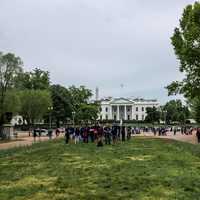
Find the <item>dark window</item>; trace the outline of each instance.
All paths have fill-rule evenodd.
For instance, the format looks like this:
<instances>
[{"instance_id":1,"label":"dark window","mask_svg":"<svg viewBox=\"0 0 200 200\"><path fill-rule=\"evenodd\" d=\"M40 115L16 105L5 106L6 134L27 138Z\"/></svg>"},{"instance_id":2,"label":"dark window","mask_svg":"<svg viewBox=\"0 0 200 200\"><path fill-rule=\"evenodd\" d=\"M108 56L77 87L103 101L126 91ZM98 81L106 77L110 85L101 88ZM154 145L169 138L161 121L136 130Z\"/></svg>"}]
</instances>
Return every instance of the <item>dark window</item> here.
<instances>
[{"instance_id":1,"label":"dark window","mask_svg":"<svg viewBox=\"0 0 200 200\"><path fill-rule=\"evenodd\" d=\"M130 115L128 115L128 120L130 120Z\"/></svg>"},{"instance_id":2,"label":"dark window","mask_svg":"<svg viewBox=\"0 0 200 200\"><path fill-rule=\"evenodd\" d=\"M142 113L144 111L144 107L142 107Z\"/></svg>"},{"instance_id":3,"label":"dark window","mask_svg":"<svg viewBox=\"0 0 200 200\"><path fill-rule=\"evenodd\" d=\"M136 111L138 111L138 107L136 107Z\"/></svg>"},{"instance_id":4,"label":"dark window","mask_svg":"<svg viewBox=\"0 0 200 200\"><path fill-rule=\"evenodd\" d=\"M136 120L138 120L138 115L136 115Z\"/></svg>"},{"instance_id":5,"label":"dark window","mask_svg":"<svg viewBox=\"0 0 200 200\"><path fill-rule=\"evenodd\" d=\"M106 109L106 112L108 112L108 108L106 107L105 111Z\"/></svg>"},{"instance_id":6,"label":"dark window","mask_svg":"<svg viewBox=\"0 0 200 200\"><path fill-rule=\"evenodd\" d=\"M101 113L102 109L101 106L99 110L100 110Z\"/></svg>"},{"instance_id":7,"label":"dark window","mask_svg":"<svg viewBox=\"0 0 200 200\"><path fill-rule=\"evenodd\" d=\"M115 114L114 116L114 120L118 119L117 118Z\"/></svg>"}]
</instances>

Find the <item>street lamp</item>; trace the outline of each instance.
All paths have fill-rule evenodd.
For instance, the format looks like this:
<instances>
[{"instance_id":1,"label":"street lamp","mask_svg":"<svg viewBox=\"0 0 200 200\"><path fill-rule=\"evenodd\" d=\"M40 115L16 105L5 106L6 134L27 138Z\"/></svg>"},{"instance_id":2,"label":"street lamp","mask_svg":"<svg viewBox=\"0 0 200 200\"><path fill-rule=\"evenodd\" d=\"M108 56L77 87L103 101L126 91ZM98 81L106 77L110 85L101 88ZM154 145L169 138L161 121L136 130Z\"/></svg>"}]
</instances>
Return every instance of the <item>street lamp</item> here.
<instances>
[{"instance_id":1,"label":"street lamp","mask_svg":"<svg viewBox=\"0 0 200 200\"><path fill-rule=\"evenodd\" d=\"M73 127L75 127L75 118L74 120L75 116L75 111L72 112L73 122Z\"/></svg>"},{"instance_id":2,"label":"street lamp","mask_svg":"<svg viewBox=\"0 0 200 200\"><path fill-rule=\"evenodd\" d=\"M51 118L51 113L53 109L53 107L48 107L49 113L49 126L50 130L52 125L51 124L52 119Z\"/></svg>"},{"instance_id":3,"label":"street lamp","mask_svg":"<svg viewBox=\"0 0 200 200\"><path fill-rule=\"evenodd\" d=\"M164 112L164 116L165 126L167 124L166 121L167 110L166 112L164 109L163 114Z\"/></svg>"}]
</instances>

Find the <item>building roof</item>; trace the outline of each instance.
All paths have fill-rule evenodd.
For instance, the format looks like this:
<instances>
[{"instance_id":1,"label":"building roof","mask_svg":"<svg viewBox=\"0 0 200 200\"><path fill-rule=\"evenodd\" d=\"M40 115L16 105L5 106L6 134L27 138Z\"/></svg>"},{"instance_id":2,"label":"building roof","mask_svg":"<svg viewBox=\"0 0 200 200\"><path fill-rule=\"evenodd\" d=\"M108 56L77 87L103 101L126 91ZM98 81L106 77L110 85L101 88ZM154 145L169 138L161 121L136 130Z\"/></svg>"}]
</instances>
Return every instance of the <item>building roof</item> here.
<instances>
[{"instance_id":1,"label":"building roof","mask_svg":"<svg viewBox=\"0 0 200 200\"><path fill-rule=\"evenodd\" d=\"M151 104L149 103L155 104L159 104L159 102L155 99L151 99L135 98L124 98L122 97L118 98L114 98L108 97L110 98L104 98L100 100L100 103L103 104Z\"/></svg>"}]
</instances>

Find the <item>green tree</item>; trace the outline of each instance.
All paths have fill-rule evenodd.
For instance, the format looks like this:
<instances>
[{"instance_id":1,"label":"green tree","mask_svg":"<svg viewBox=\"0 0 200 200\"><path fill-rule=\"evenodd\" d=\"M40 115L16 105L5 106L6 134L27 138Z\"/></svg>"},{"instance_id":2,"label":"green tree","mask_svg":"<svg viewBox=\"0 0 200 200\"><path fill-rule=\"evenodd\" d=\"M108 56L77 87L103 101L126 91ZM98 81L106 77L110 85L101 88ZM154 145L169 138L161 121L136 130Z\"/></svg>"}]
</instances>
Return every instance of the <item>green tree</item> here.
<instances>
[{"instance_id":1,"label":"green tree","mask_svg":"<svg viewBox=\"0 0 200 200\"><path fill-rule=\"evenodd\" d=\"M167 113L163 113L163 115L166 115L162 117L165 118L168 124L172 123L173 122L177 122L184 123L187 118L189 118L190 114L188 107L183 105L181 101L182 100L172 100L168 102L163 106L163 110Z\"/></svg>"},{"instance_id":2,"label":"green tree","mask_svg":"<svg viewBox=\"0 0 200 200\"><path fill-rule=\"evenodd\" d=\"M91 90L90 90L86 88L85 87L85 86L76 87L74 86L70 86L68 90L70 94L72 108L74 112L78 112L82 104L87 104L89 100L92 96L92 94Z\"/></svg>"},{"instance_id":3,"label":"green tree","mask_svg":"<svg viewBox=\"0 0 200 200\"><path fill-rule=\"evenodd\" d=\"M147 115L145 119L145 121L151 123L158 122L159 123L161 115L160 111L157 111L159 110L155 107L151 108L152 107L147 107L146 110Z\"/></svg>"},{"instance_id":4,"label":"green tree","mask_svg":"<svg viewBox=\"0 0 200 200\"><path fill-rule=\"evenodd\" d=\"M75 114L79 117L75 118L79 121L87 121L85 122L91 121L89 122L95 121L97 120L99 111L99 105L97 104L82 104L79 109L78 113Z\"/></svg>"},{"instance_id":5,"label":"green tree","mask_svg":"<svg viewBox=\"0 0 200 200\"><path fill-rule=\"evenodd\" d=\"M200 122L200 98L196 98L198 97L195 98L190 101L190 104L192 116L199 124Z\"/></svg>"},{"instance_id":6,"label":"green tree","mask_svg":"<svg viewBox=\"0 0 200 200\"><path fill-rule=\"evenodd\" d=\"M50 87L50 75L48 71L44 71L38 68L36 68L31 72L27 72L18 74L17 78L16 76L15 82L16 88L21 89L40 90L48 90Z\"/></svg>"},{"instance_id":7,"label":"green tree","mask_svg":"<svg viewBox=\"0 0 200 200\"><path fill-rule=\"evenodd\" d=\"M4 115L6 111L8 111L8 105L6 105L6 103L8 99L7 95L9 90L11 90L14 86L14 80L17 75L22 72L22 62L20 58L11 53L4 54L0 52L0 127L4 122ZM11 111L10 109L9 112L12 112L14 107L15 101L12 107L12 108L10 107Z\"/></svg>"},{"instance_id":8,"label":"green tree","mask_svg":"<svg viewBox=\"0 0 200 200\"><path fill-rule=\"evenodd\" d=\"M21 108L20 113L23 117L23 119L27 121L28 125L34 124L37 121L39 121L43 119L44 115L48 112L48 108L52 106L51 96L49 91L45 90L22 90L20 92Z\"/></svg>"},{"instance_id":9,"label":"green tree","mask_svg":"<svg viewBox=\"0 0 200 200\"><path fill-rule=\"evenodd\" d=\"M60 122L64 123L65 121L66 123L67 118L72 118L72 110L71 99L70 92L65 87L58 85L52 85L51 88L51 94L53 110L52 113L53 119L55 119L57 127L61 126L60 125Z\"/></svg>"},{"instance_id":10,"label":"green tree","mask_svg":"<svg viewBox=\"0 0 200 200\"><path fill-rule=\"evenodd\" d=\"M200 98L200 19L200 3L195 1L194 5L189 5L185 8L181 19L180 20L180 27L176 28L172 37L171 40L177 57L180 62L180 69L179 67L180 72L184 73L185 78L181 81L175 81L170 85L167 86L168 91L169 95L178 93L183 94L188 98L188 97L192 99L196 97Z\"/></svg>"}]
</instances>

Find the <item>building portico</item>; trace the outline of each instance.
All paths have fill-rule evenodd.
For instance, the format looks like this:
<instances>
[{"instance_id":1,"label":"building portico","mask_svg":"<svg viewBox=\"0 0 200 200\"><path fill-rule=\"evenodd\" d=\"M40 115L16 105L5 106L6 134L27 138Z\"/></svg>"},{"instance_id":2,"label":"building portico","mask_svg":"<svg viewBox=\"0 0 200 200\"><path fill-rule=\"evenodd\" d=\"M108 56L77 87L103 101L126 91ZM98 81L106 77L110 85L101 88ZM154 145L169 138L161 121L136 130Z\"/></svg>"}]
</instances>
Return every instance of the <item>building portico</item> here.
<instances>
[{"instance_id":1,"label":"building portico","mask_svg":"<svg viewBox=\"0 0 200 200\"><path fill-rule=\"evenodd\" d=\"M158 107L159 105L159 103L155 100L134 99L119 98L112 98L108 99L101 100L101 111L100 116L99 118L103 120L128 120L145 120L146 114L146 108L149 107Z\"/></svg>"}]
</instances>

